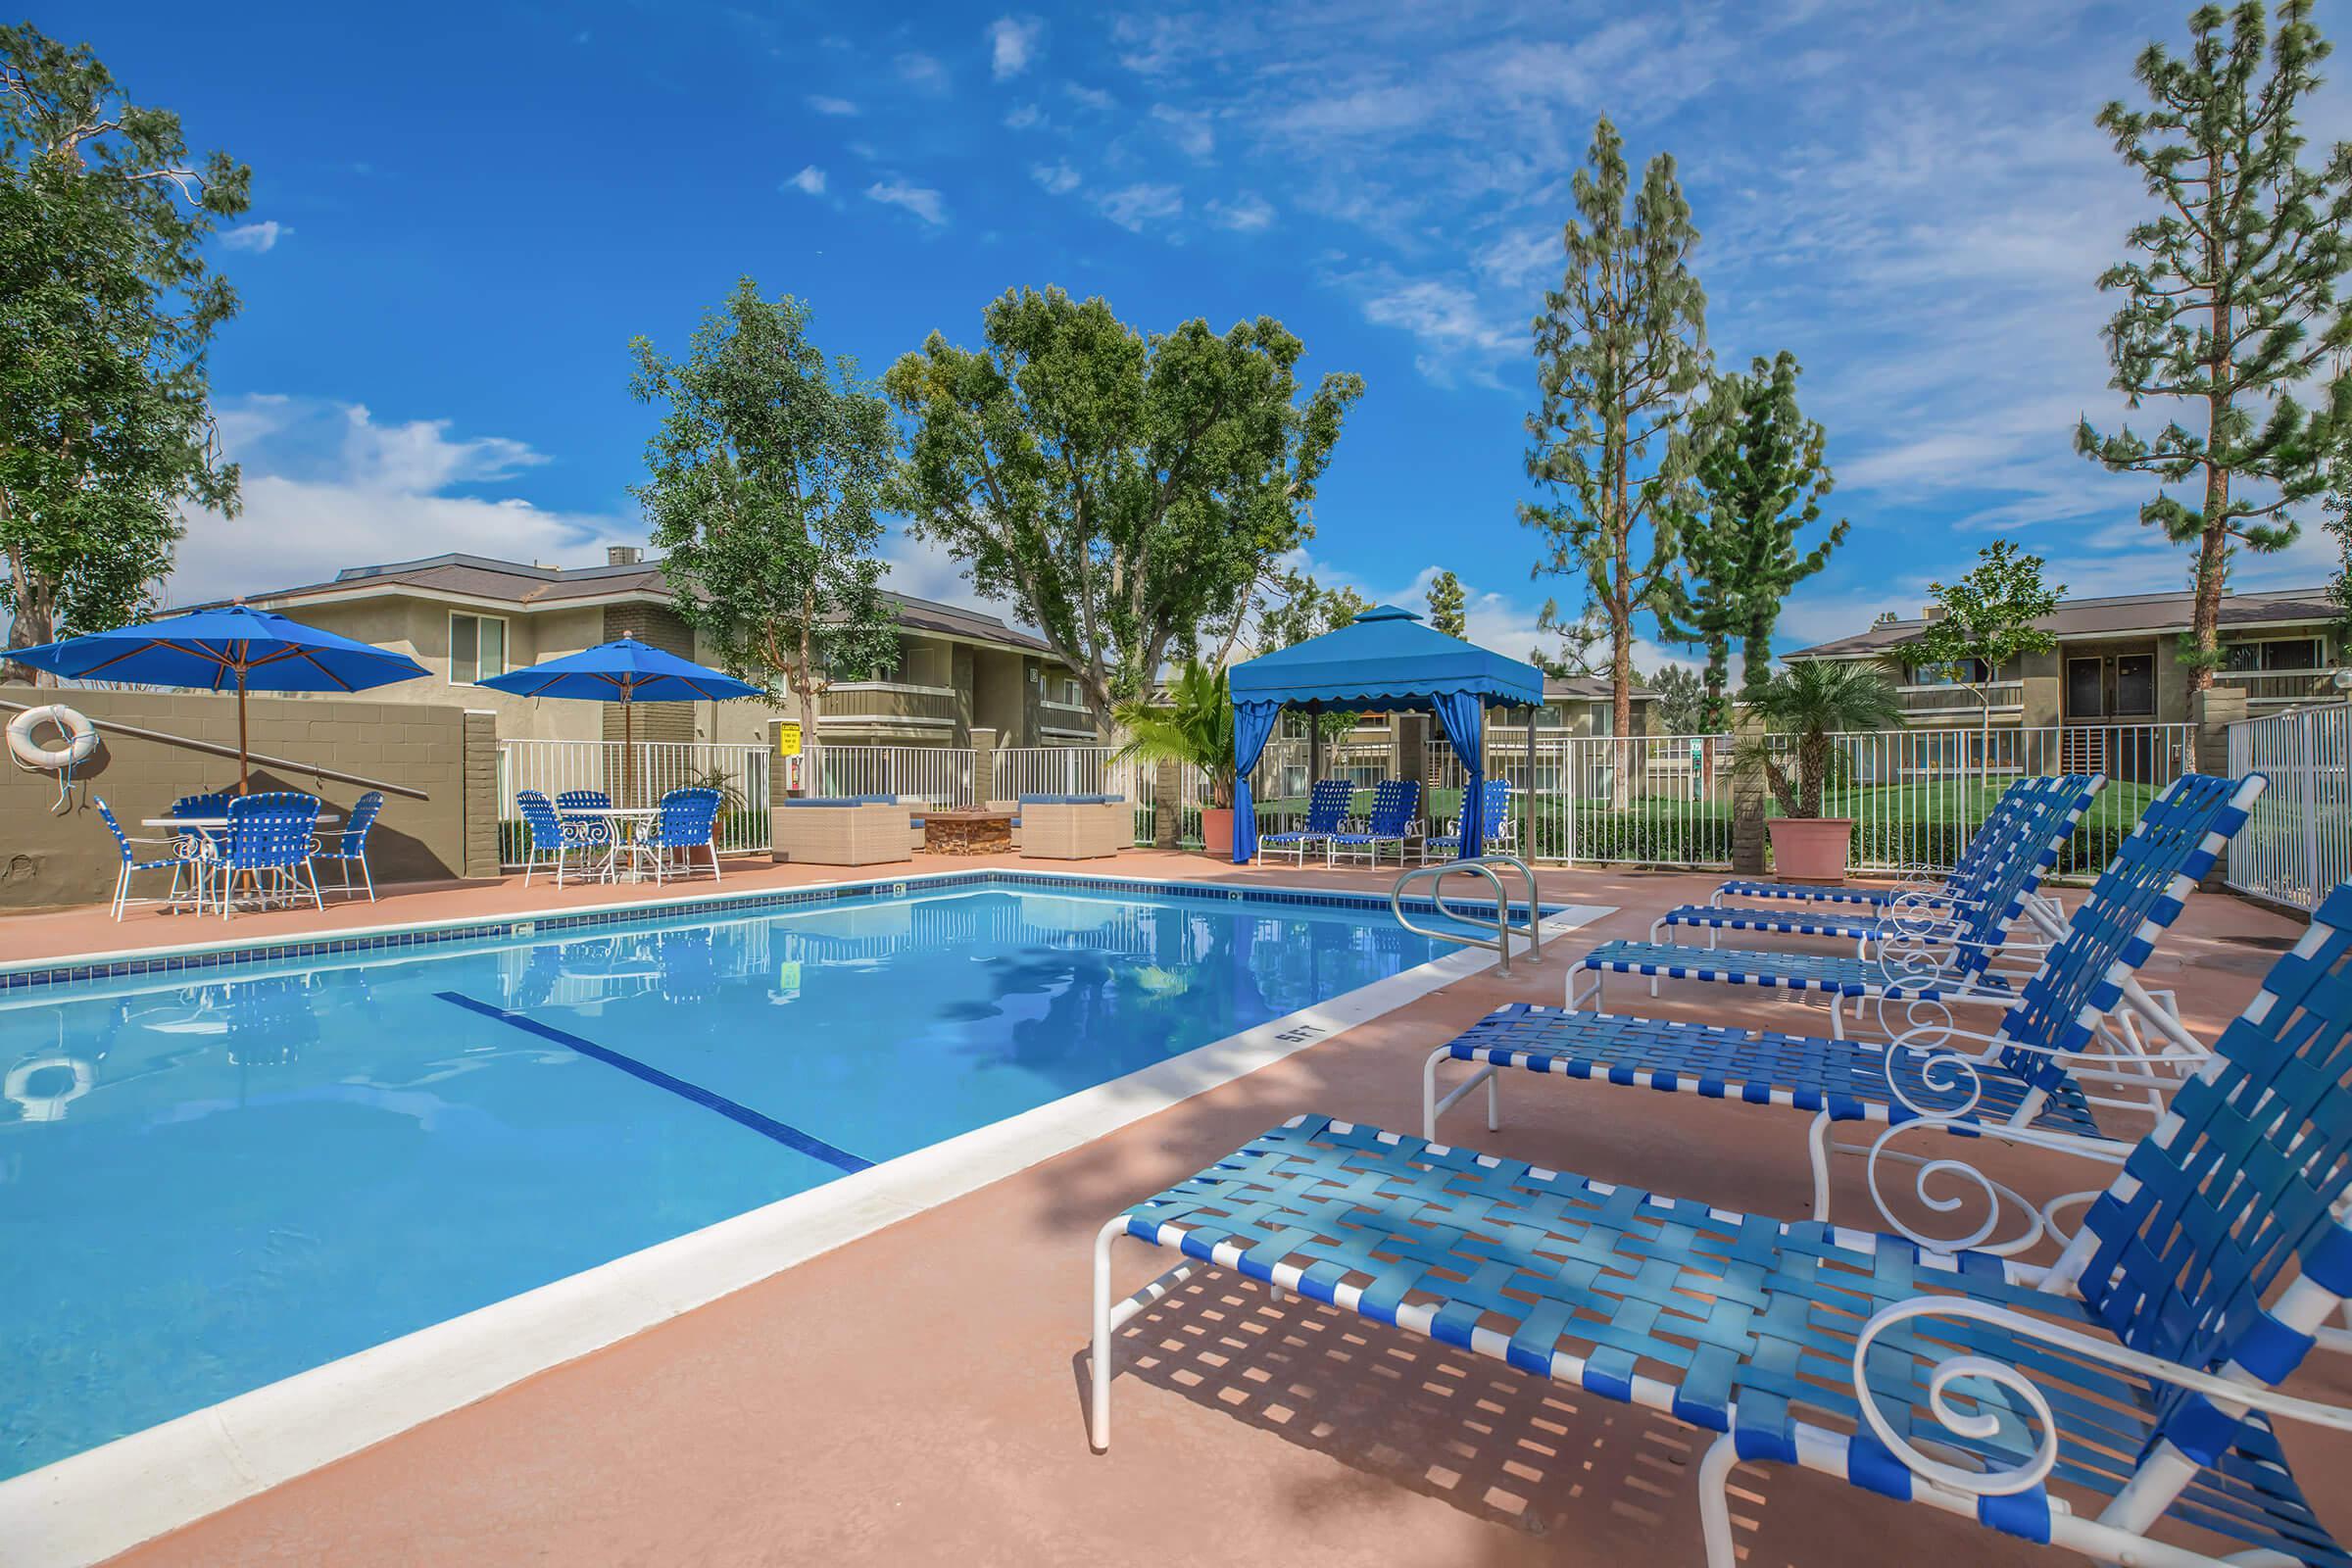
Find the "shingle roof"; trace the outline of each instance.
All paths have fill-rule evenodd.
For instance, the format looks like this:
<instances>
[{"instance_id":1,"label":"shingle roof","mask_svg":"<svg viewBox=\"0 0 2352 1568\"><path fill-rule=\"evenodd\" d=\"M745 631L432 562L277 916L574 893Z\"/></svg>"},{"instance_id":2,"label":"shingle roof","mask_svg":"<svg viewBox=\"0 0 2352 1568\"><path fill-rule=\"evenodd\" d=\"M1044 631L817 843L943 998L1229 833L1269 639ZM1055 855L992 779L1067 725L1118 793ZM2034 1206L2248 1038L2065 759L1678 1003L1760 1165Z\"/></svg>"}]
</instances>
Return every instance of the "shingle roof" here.
<instances>
[{"instance_id":1,"label":"shingle roof","mask_svg":"<svg viewBox=\"0 0 2352 1568\"><path fill-rule=\"evenodd\" d=\"M659 560L627 564L570 567L529 564L460 553L451 553L417 560L345 568L331 580L245 595L248 603L276 607L308 597L373 586L410 588L534 607L613 595L640 594L665 601L671 596ZM903 626L1040 652L1051 652L1047 643L988 613L884 590L883 598L897 608Z\"/></svg>"},{"instance_id":2,"label":"shingle roof","mask_svg":"<svg viewBox=\"0 0 2352 1568\"><path fill-rule=\"evenodd\" d=\"M2178 592L2079 599L2062 602L2052 614L2037 618L2035 625L2061 638L2084 638L2128 633L2186 631L2190 624L2194 594ZM2327 622L2340 613L2322 588L2224 594L2220 609L2220 625L2240 628L2271 623ZM1856 658L1886 652L1919 636L1928 623L1923 617L1885 622L1860 632L1795 651L1789 658Z\"/></svg>"}]
</instances>

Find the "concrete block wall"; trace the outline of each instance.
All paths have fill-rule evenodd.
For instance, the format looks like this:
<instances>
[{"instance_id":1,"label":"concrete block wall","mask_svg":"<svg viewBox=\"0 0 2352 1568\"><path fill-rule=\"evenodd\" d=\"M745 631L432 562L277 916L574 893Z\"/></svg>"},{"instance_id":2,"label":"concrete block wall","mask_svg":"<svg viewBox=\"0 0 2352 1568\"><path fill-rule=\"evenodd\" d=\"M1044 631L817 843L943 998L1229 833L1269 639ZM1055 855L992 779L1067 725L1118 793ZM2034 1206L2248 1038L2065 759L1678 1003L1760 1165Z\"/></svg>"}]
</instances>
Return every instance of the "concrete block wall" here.
<instances>
[{"instance_id":1,"label":"concrete block wall","mask_svg":"<svg viewBox=\"0 0 2352 1568\"><path fill-rule=\"evenodd\" d=\"M227 695L38 688L5 684L0 699L32 707L59 702L91 717L102 737L98 753L77 771L62 811L56 774L12 766L0 771L0 908L29 908L101 902L111 896L122 856L92 803L103 797L131 835L150 836L138 820L161 815L178 796L236 787L236 760L109 730L122 723L234 750L237 738L236 701ZM343 698L250 698L247 728L252 751L422 791L423 801L389 793L369 845L377 884L496 874L495 720L459 710ZM255 764L253 789L290 789L320 796L327 811L346 817L366 786L321 779L299 768Z\"/></svg>"}]
</instances>

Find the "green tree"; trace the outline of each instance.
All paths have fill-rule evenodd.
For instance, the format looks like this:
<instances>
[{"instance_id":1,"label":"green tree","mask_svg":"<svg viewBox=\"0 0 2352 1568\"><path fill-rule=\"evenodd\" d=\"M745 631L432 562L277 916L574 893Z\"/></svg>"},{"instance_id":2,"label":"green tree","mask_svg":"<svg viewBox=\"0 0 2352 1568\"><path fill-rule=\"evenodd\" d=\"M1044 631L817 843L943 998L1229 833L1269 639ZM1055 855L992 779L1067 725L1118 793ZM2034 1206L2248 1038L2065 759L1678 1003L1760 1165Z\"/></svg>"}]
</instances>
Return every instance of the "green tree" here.
<instances>
[{"instance_id":1,"label":"green tree","mask_svg":"<svg viewBox=\"0 0 2352 1568\"><path fill-rule=\"evenodd\" d=\"M1073 669L1098 713L1148 692L1165 659L1198 655L1206 629L1234 624L1284 555L1311 536L1309 507L1361 379L1332 373L1302 402L1296 368L1304 346L1270 317L1239 323L1220 336L1199 318L1149 339L1119 321L1101 298L1078 303L1058 289L1017 289L992 302L983 313L983 351L956 349L936 332L885 375L886 392L911 424L900 501L917 535L946 547L981 594L1009 601Z\"/></svg>"},{"instance_id":2,"label":"green tree","mask_svg":"<svg viewBox=\"0 0 2352 1568\"><path fill-rule=\"evenodd\" d=\"M2023 654L2047 652L2056 646L2055 637L2035 623L2056 611L2066 585L2051 586L2043 580L2044 562L2037 556L2019 552L2011 542L2002 540L1980 552L1979 564L1954 583L1933 582L1930 592L1944 609L1906 649L1913 662L1934 668L1977 694L1983 710L1981 745L1988 750L1991 698L1987 685Z\"/></svg>"},{"instance_id":3,"label":"green tree","mask_svg":"<svg viewBox=\"0 0 2352 1568\"><path fill-rule=\"evenodd\" d=\"M1170 684L1166 702L1123 701L1114 711L1115 720L1130 738L1117 757L1153 763L1168 761L1200 769L1209 784L1211 808L1228 809L1234 805L1237 770L1237 742L1227 670L1189 660Z\"/></svg>"},{"instance_id":4,"label":"green tree","mask_svg":"<svg viewBox=\"0 0 2352 1568\"><path fill-rule=\"evenodd\" d=\"M2290 392L2326 360L2352 345L2352 320L2336 308L2335 285L2352 261L2352 146L2337 144L2318 170L2304 167L2296 108L2321 82L2315 69L2330 50L2311 22L2309 0L2281 0L2273 37L2260 0L2249 0L2229 13L2209 4L2190 16L2191 49L2182 59L2152 42L2134 67L2152 106L2140 111L2113 101L2097 117L2126 163L2142 176L2161 211L2130 231L2129 244L2143 257L2110 268L2099 284L2126 297L2106 330L2114 383L2136 409L2144 399L2178 400L2194 411L2148 438L2126 427L2104 436L2081 420L2077 449L2113 470L2150 473L2164 486L2203 480L2200 506L2160 490L2140 507L2141 521L2195 549L2193 622L2182 647L2194 690L2208 687L2219 662L2219 609L2233 549L2282 550L2298 532L2290 511L2320 492L2333 423L2352 415L2352 377L2331 372L2320 411L2309 415Z\"/></svg>"},{"instance_id":5,"label":"green tree","mask_svg":"<svg viewBox=\"0 0 2352 1568\"><path fill-rule=\"evenodd\" d=\"M189 156L175 114L130 104L87 46L64 47L27 25L0 26L0 554L11 649L127 623L152 606L157 585L170 569L181 503L234 513L239 471L222 458L210 411L206 359L213 334L238 308L235 291L206 266L202 244L217 222L248 209L251 172L217 151L200 163Z\"/></svg>"},{"instance_id":6,"label":"green tree","mask_svg":"<svg viewBox=\"0 0 2352 1568\"><path fill-rule=\"evenodd\" d=\"M1265 603L1258 624L1258 651L1268 652L1292 646L1349 624L1371 606L1361 595L1347 587L1322 588L1311 574L1285 569L1275 577L1274 595ZM1354 728L1358 714L1349 711L1321 713L1315 726L1316 735L1327 743Z\"/></svg>"},{"instance_id":7,"label":"green tree","mask_svg":"<svg viewBox=\"0 0 2352 1568\"><path fill-rule=\"evenodd\" d=\"M1700 675L1684 665L1669 664L1642 678L1642 684L1657 695L1660 720L1666 734L1681 736L1716 734L1724 725L1713 716L1712 699Z\"/></svg>"},{"instance_id":8,"label":"green tree","mask_svg":"<svg viewBox=\"0 0 2352 1568\"><path fill-rule=\"evenodd\" d=\"M864 677L896 657L896 617L879 594L882 502L897 445L887 407L847 356L831 363L808 338L808 308L789 295L766 301L749 276L698 327L684 359L668 360L644 336L632 340L632 395L665 410L646 453L651 477L637 489L680 614L704 634L729 671L780 698L780 688L798 696L804 735L815 742L817 698L833 677Z\"/></svg>"},{"instance_id":9,"label":"green tree","mask_svg":"<svg viewBox=\"0 0 2352 1568\"><path fill-rule=\"evenodd\" d=\"M1741 642L1743 695L1752 702L1771 676L1772 639L1780 609L1793 586L1822 569L1831 552L1845 539L1849 525L1841 518L1800 553L1797 536L1821 518L1821 502L1836 482L1825 461L1826 432L1818 422L1804 418L1796 401L1797 361L1785 350L1771 361L1755 358L1749 373L1712 376L1708 401L1717 437L1705 446L1675 525L1686 576L1666 594L1658 617L1665 636L1700 647L1705 654L1703 729L1712 732L1730 727L1729 652L1734 637Z\"/></svg>"},{"instance_id":10,"label":"green tree","mask_svg":"<svg viewBox=\"0 0 2352 1568\"><path fill-rule=\"evenodd\" d=\"M1597 122L1586 168L1571 182L1577 216L1563 226L1566 271L1533 325L1542 403L1528 418L1527 475L1557 498L1548 504L1523 503L1519 517L1547 543L1536 572L1578 579L1609 641L1615 734L1630 733L1636 612L1659 604L1675 569L1677 504L1695 467L1701 442L1691 425L1692 396L1708 372L1703 293L1689 264L1698 240L1670 154L1651 157L1628 214L1629 175L1620 135L1605 117ZM1558 623L1556 606L1545 606L1546 627Z\"/></svg>"},{"instance_id":11,"label":"green tree","mask_svg":"<svg viewBox=\"0 0 2352 1568\"><path fill-rule=\"evenodd\" d=\"M1426 596L1430 623L1433 628L1452 637L1463 639L1467 638L1466 598L1464 590L1455 573L1448 569L1440 571L1431 583Z\"/></svg>"},{"instance_id":12,"label":"green tree","mask_svg":"<svg viewBox=\"0 0 2352 1568\"><path fill-rule=\"evenodd\" d=\"M2339 425L2328 463L2328 492L2324 501L2325 524L2337 541L2339 564L2328 590L2338 611L2336 629L2339 641L2352 650L2352 420Z\"/></svg>"}]
</instances>

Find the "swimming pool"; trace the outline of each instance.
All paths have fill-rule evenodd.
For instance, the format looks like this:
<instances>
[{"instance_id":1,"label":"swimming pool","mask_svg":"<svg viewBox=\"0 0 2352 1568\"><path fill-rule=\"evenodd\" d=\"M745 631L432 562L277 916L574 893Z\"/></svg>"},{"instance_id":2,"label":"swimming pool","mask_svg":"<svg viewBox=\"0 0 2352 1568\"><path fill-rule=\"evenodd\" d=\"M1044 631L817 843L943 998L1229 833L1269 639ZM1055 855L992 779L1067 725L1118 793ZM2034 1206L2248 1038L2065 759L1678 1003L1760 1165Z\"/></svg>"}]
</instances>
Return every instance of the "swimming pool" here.
<instances>
[{"instance_id":1,"label":"swimming pool","mask_svg":"<svg viewBox=\"0 0 2352 1568\"><path fill-rule=\"evenodd\" d=\"M1457 951L1400 928L1382 904L1353 898L973 874L700 906L679 915L524 920L409 945L381 940L264 961L187 966L0 990L0 1269L7 1356L0 1357L0 1474L3 1478L1130 1074Z\"/></svg>"}]
</instances>

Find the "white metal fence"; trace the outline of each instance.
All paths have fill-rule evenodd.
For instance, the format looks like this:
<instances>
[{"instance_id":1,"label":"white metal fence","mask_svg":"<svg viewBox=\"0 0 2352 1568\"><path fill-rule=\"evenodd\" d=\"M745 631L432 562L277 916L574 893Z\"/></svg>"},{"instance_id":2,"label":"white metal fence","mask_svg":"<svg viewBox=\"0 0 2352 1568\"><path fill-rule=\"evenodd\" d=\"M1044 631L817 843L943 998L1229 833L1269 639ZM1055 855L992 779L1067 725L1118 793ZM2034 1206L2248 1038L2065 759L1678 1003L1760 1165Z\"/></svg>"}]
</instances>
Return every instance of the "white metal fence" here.
<instances>
[{"instance_id":1,"label":"white metal fence","mask_svg":"<svg viewBox=\"0 0 2352 1568\"><path fill-rule=\"evenodd\" d=\"M720 791L721 803L713 837L720 854L753 853L769 847L769 778L767 754L760 745L639 742L625 749L621 742L508 739L499 742L498 764L501 862L510 867L520 865L527 841L516 801L519 791L538 791L553 801L565 790L599 791L621 806L651 806L672 789L709 786Z\"/></svg>"},{"instance_id":2,"label":"white metal fence","mask_svg":"<svg viewBox=\"0 0 2352 1568\"><path fill-rule=\"evenodd\" d=\"M971 808L979 803L975 774L975 752L970 748L826 745L815 753L815 794L829 796L879 795L910 797L941 808Z\"/></svg>"},{"instance_id":3,"label":"white metal fence","mask_svg":"<svg viewBox=\"0 0 2352 1568\"><path fill-rule=\"evenodd\" d=\"M1133 843L1147 847L1153 842L1158 765L1120 758L1116 747L1106 746L1002 748L994 753L988 796L993 801L1014 802L1027 795L1102 794L1123 796L1134 808ZM1192 798L1201 786L1187 780L1188 787L1180 791L1180 840L1189 834L1191 843L1199 843L1199 808ZM1197 779L1199 769L1187 769L1183 772Z\"/></svg>"},{"instance_id":4,"label":"white metal fence","mask_svg":"<svg viewBox=\"0 0 2352 1568\"><path fill-rule=\"evenodd\" d=\"M2304 908L2316 908L2331 888L2352 877L2352 707L2338 705L2239 721L2229 726L2229 757L2231 775L2260 770L2270 781L2248 823L2230 843L2224 879L2234 889Z\"/></svg>"}]
</instances>

